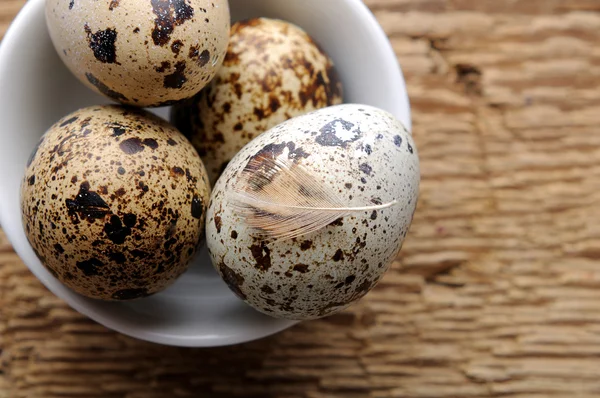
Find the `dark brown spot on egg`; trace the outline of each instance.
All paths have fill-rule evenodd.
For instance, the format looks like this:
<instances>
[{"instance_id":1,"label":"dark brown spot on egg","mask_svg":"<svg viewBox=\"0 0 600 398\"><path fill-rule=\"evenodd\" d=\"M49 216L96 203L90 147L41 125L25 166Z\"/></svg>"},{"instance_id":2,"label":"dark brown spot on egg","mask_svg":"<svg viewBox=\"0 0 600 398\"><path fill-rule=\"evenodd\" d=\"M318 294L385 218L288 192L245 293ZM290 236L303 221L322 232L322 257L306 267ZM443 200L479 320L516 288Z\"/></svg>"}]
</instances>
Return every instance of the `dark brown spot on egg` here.
<instances>
[{"instance_id":1,"label":"dark brown spot on egg","mask_svg":"<svg viewBox=\"0 0 600 398\"><path fill-rule=\"evenodd\" d=\"M117 171L119 175L123 175L127 172L126 171L123 167L119 167L117 170Z\"/></svg>"},{"instance_id":2,"label":"dark brown spot on egg","mask_svg":"<svg viewBox=\"0 0 600 398\"><path fill-rule=\"evenodd\" d=\"M336 119L324 125L319 131L321 133L315 138L315 142L323 146L339 146L345 148L348 143L356 141L363 135L359 128L353 129L355 125L353 123L340 119ZM337 130L336 125L339 125L343 129L341 137L336 134Z\"/></svg>"},{"instance_id":3,"label":"dark brown spot on egg","mask_svg":"<svg viewBox=\"0 0 600 398\"><path fill-rule=\"evenodd\" d=\"M102 93L107 96L115 100L120 101L129 101L126 97L120 93L111 89L103 83L96 78L93 74L88 72L86 75L87 80L93 85Z\"/></svg>"},{"instance_id":4,"label":"dark brown spot on egg","mask_svg":"<svg viewBox=\"0 0 600 398\"><path fill-rule=\"evenodd\" d=\"M69 10L73 10L72 9L74 5L75 0L70 0L69 7L68 5L69 9Z\"/></svg>"},{"instance_id":5,"label":"dark brown spot on egg","mask_svg":"<svg viewBox=\"0 0 600 398\"><path fill-rule=\"evenodd\" d=\"M243 128L243 124L240 122L239 122L234 126L234 130L237 131L241 131Z\"/></svg>"},{"instance_id":6,"label":"dark brown spot on egg","mask_svg":"<svg viewBox=\"0 0 600 398\"><path fill-rule=\"evenodd\" d=\"M181 177L185 175L185 174L184 170L179 167L176 166L171 168L171 176L176 177Z\"/></svg>"},{"instance_id":7,"label":"dark brown spot on egg","mask_svg":"<svg viewBox=\"0 0 600 398\"><path fill-rule=\"evenodd\" d=\"M131 227L124 225L119 217L115 215L110 217L110 222L106 223L104 227L104 231L109 239L116 244L123 244L126 238L131 235Z\"/></svg>"},{"instance_id":8,"label":"dark brown spot on egg","mask_svg":"<svg viewBox=\"0 0 600 398\"><path fill-rule=\"evenodd\" d=\"M222 224L222 220L220 216L219 215L215 215L214 217L214 221L216 229L217 229L217 233L219 233L221 232Z\"/></svg>"},{"instance_id":9,"label":"dark brown spot on egg","mask_svg":"<svg viewBox=\"0 0 600 398\"><path fill-rule=\"evenodd\" d=\"M190 19L194 16L194 9L183 0L151 0L153 11L156 16L154 29L152 31L152 38L155 45L165 46L170 41L171 35L175 27L181 25L186 21Z\"/></svg>"},{"instance_id":10,"label":"dark brown spot on egg","mask_svg":"<svg viewBox=\"0 0 600 398\"><path fill-rule=\"evenodd\" d=\"M197 219L201 219L204 211L204 208L202 200L196 195L194 195L191 205L191 213L193 217Z\"/></svg>"},{"instance_id":11,"label":"dark brown spot on egg","mask_svg":"<svg viewBox=\"0 0 600 398\"><path fill-rule=\"evenodd\" d=\"M88 260L80 262L76 262L77 268L83 272L85 276L94 276L99 275L99 268L102 268L105 264L99 260L95 258L91 258Z\"/></svg>"},{"instance_id":12,"label":"dark brown spot on egg","mask_svg":"<svg viewBox=\"0 0 600 398\"><path fill-rule=\"evenodd\" d=\"M115 29L109 28L92 33L90 27L85 23L84 28L87 35L88 44L94 55L97 60L103 63L117 63L116 56L116 48L115 44L117 39L117 32Z\"/></svg>"},{"instance_id":13,"label":"dark brown spot on egg","mask_svg":"<svg viewBox=\"0 0 600 398\"><path fill-rule=\"evenodd\" d=\"M262 271L266 271L272 266L271 261L270 250L267 246L265 242L261 242L258 244L254 244L250 246L250 250L256 263L254 267Z\"/></svg>"},{"instance_id":14,"label":"dark brown spot on egg","mask_svg":"<svg viewBox=\"0 0 600 398\"><path fill-rule=\"evenodd\" d=\"M128 213L123 216L123 221L126 227L132 228L136 225L137 221L137 216L134 214Z\"/></svg>"},{"instance_id":15,"label":"dark brown spot on egg","mask_svg":"<svg viewBox=\"0 0 600 398\"><path fill-rule=\"evenodd\" d=\"M300 247L302 251L305 251L311 249L313 245L313 241L309 240L306 240L302 242Z\"/></svg>"},{"instance_id":16,"label":"dark brown spot on egg","mask_svg":"<svg viewBox=\"0 0 600 398\"><path fill-rule=\"evenodd\" d=\"M227 67L238 65L240 64L241 60L238 53L237 53L233 51L227 51L227 52L225 56L223 65Z\"/></svg>"},{"instance_id":17,"label":"dark brown spot on egg","mask_svg":"<svg viewBox=\"0 0 600 398\"><path fill-rule=\"evenodd\" d=\"M413 147L409 144L407 144L407 148L410 153L413 154L414 152Z\"/></svg>"},{"instance_id":18,"label":"dark brown spot on egg","mask_svg":"<svg viewBox=\"0 0 600 398\"><path fill-rule=\"evenodd\" d=\"M57 243L54 245L54 249L58 252L56 253L63 254L64 252L64 248L58 243Z\"/></svg>"},{"instance_id":19,"label":"dark brown spot on egg","mask_svg":"<svg viewBox=\"0 0 600 398\"><path fill-rule=\"evenodd\" d=\"M183 42L180 40L176 40L172 43L171 48L171 50L175 55L176 58L179 54L183 46Z\"/></svg>"},{"instance_id":20,"label":"dark brown spot on egg","mask_svg":"<svg viewBox=\"0 0 600 398\"><path fill-rule=\"evenodd\" d=\"M171 248L177 241L175 238L172 238L170 239L164 243L164 247L166 250L170 250Z\"/></svg>"},{"instance_id":21,"label":"dark brown spot on egg","mask_svg":"<svg viewBox=\"0 0 600 398\"><path fill-rule=\"evenodd\" d=\"M119 6L120 0L111 0L110 4L109 5L109 10L111 11L118 7Z\"/></svg>"},{"instance_id":22,"label":"dark brown spot on egg","mask_svg":"<svg viewBox=\"0 0 600 398\"><path fill-rule=\"evenodd\" d=\"M154 139L150 138L146 138L142 143L146 146L154 150L158 148L158 142Z\"/></svg>"},{"instance_id":23,"label":"dark brown spot on egg","mask_svg":"<svg viewBox=\"0 0 600 398\"><path fill-rule=\"evenodd\" d=\"M186 65L184 61L180 61L175 64L175 70L172 74L165 76L163 84L165 88L179 89L183 87L183 85L188 81L184 73L186 68Z\"/></svg>"},{"instance_id":24,"label":"dark brown spot on egg","mask_svg":"<svg viewBox=\"0 0 600 398\"><path fill-rule=\"evenodd\" d=\"M402 139L400 135L396 135L395 137L394 135L394 144L395 146L400 147L402 144Z\"/></svg>"},{"instance_id":25,"label":"dark brown spot on egg","mask_svg":"<svg viewBox=\"0 0 600 398\"><path fill-rule=\"evenodd\" d=\"M101 219L110 213L110 208L106 202L96 192L90 191L90 184L86 181L80 185L80 189L78 195L73 199L66 199L65 202L68 212L70 218L73 223L77 224L80 219L93 222L97 219Z\"/></svg>"},{"instance_id":26,"label":"dark brown spot on egg","mask_svg":"<svg viewBox=\"0 0 600 398\"><path fill-rule=\"evenodd\" d=\"M155 67L155 69L158 73L162 73L169 69L170 69L171 65L169 61L163 61L159 67Z\"/></svg>"},{"instance_id":27,"label":"dark brown spot on egg","mask_svg":"<svg viewBox=\"0 0 600 398\"><path fill-rule=\"evenodd\" d=\"M29 187L30 186L35 184L35 175L30 176L27 180L28 182Z\"/></svg>"},{"instance_id":28,"label":"dark brown spot on egg","mask_svg":"<svg viewBox=\"0 0 600 398\"><path fill-rule=\"evenodd\" d=\"M209 63L211 55L209 51L205 49L200 54L198 58L198 63L200 67L204 67L205 66Z\"/></svg>"},{"instance_id":29,"label":"dark brown spot on egg","mask_svg":"<svg viewBox=\"0 0 600 398\"><path fill-rule=\"evenodd\" d=\"M238 99L241 99L243 94L243 89L241 84L239 83L235 83L234 86L234 90L236 95Z\"/></svg>"},{"instance_id":30,"label":"dark brown spot on egg","mask_svg":"<svg viewBox=\"0 0 600 398\"><path fill-rule=\"evenodd\" d=\"M236 238L237 240L238 235L237 231L233 230L231 233L231 238L235 240Z\"/></svg>"},{"instance_id":31,"label":"dark brown spot on egg","mask_svg":"<svg viewBox=\"0 0 600 398\"><path fill-rule=\"evenodd\" d=\"M190 171L189 168L186 168L185 174L186 172L186 178L188 182L196 184L198 180L198 178L192 176Z\"/></svg>"},{"instance_id":32,"label":"dark brown spot on egg","mask_svg":"<svg viewBox=\"0 0 600 398\"><path fill-rule=\"evenodd\" d=\"M301 273L305 273L308 272L308 265L304 264L297 264L293 266L294 271L296 271Z\"/></svg>"},{"instance_id":33,"label":"dark brown spot on egg","mask_svg":"<svg viewBox=\"0 0 600 398\"><path fill-rule=\"evenodd\" d=\"M373 170L371 166L369 164L365 163L364 163L359 166L359 170L369 176L371 176L372 170Z\"/></svg>"},{"instance_id":34,"label":"dark brown spot on egg","mask_svg":"<svg viewBox=\"0 0 600 398\"><path fill-rule=\"evenodd\" d=\"M143 181L139 181L138 186L139 189L142 190L143 193L139 195L142 196L144 192L145 193L149 191L149 186L144 183Z\"/></svg>"},{"instance_id":35,"label":"dark brown spot on egg","mask_svg":"<svg viewBox=\"0 0 600 398\"><path fill-rule=\"evenodd\" d=\"M133 31L133 33L137 33L136 34L140 32L140 28L138 27L136 27Z\"/></svg>"},{"instance_id":36,"label":"dark brown spot on egg","mask_svg":"<svg viewBox=\"0 0 600 398\"><path fill-rule=\"evenodd\" d=\"M176 146L177 144L177 142L171 138L170 137L167 141L167 144L170 146Z\"/></svg>"},{"instance_id":37,"label":"dark brown spot on egg","mask_svg":"<svg viewBox=\"0 0 600 398\"><path fill-rule=\"evenodd\" d=\"M274 96L271 96L269 100L269 108L271 112L271 113L275 113L281 106L281 104L278 98Z\"/></svg>"},{"instance_id":38,"label":"dark brown spot on egg","mask_svg":"<svg viewBox=\"0 0 600 398\"><path fill-rule=\"evenodd\" d=\"M132 288L130 289L123 289L116 292L111 295L112 299L121 301L138 299L141 298L146 297L150 295L146 288Z\"/></svg>"},{"instance_id":39,"label":"dark brown spot on egg","mask_svg":"<svg viewBox=\"0 0 600 398\"><path fill-rule=\"evenodd\" d=\"M149 255L149 254L145 252L138 249L135 249L131 251L131 254L134 258L139 259L143 259L148 257Z\"/></svg>"},{"instance_id":40,"label":"dark brown spot on egg","mask_svg":"<svg viewBox=\"0 0 600 398\"><path fill-rule=\"evenodd\" d=\"M333 257L333 260L337 262L342 261L344 259L344 255L342 250L340 249L338 249L335 253Z\"/></svg>"},{"instance_id":41,"label":"dark brown spot on egg","mask_svg":"<svg viewBox=\"0 0 600 398\"><path fill-rule=\"evenodd\" d=\"M223 144L225 143L225 139L223 134L221 133L215 133L213 136L213 140L214 142Z\"/></svg>"},{"instance_id":42,"label":"dark brown spot on egg","mask_svg":"<svg viewBox=\"0 0 600 398\"><path fill-rule=\"evenodd\" d=\"M264 119L265 118L265 114L263 109L255 107L254 110L254 114L257 118L260 121Z\"/></svg>"},{"instance_id":43,"label":"dark brown spot on egg","mask_svg":"<svg viewBox=\"0 0 600 398\"><path fill-rule=\"evenodd\" d=\"M267 285L263 285L261 288L261 291L266 294L270 294L269 295L276 293L275 292L271 287Z\"/></svg>"},{"instance_id":44,"label":"dark brown spot on egg","mask_svg":"<svg viewBox=\"0 0 600 398\"><path fill-rule=\"evenodd\" d=\"M108 256L111 261L121 265L125 263L126 261L126 257L123 253L119 252L110 252L108 255Z\"/></svg>"},{"instance_id":45,"label":"dark brown spot on egg","mask_svg":"<svg viewBox=\"0 0 600 398\"><path fill-rule=\"evenodd\" d=\"M125 153L129 155L132 155L140 152L144 150L144 147L141 140L137 137L133 137L123 141L119 144L120 149Z\"/></svg>"},{"instance_id":46,"label":"dark brown spot on egg","mask_svg":"<svg viewBox=\"0 0 600 398\"><path fill-rule=\"evenodd\" d=\"M225 282L228 286L237 296L243 300L245 300L246 296L241 289L244 282L244 278L239 274L229 267L224 263L219 264L219 270Z\"/></svg>"}]
</instances>

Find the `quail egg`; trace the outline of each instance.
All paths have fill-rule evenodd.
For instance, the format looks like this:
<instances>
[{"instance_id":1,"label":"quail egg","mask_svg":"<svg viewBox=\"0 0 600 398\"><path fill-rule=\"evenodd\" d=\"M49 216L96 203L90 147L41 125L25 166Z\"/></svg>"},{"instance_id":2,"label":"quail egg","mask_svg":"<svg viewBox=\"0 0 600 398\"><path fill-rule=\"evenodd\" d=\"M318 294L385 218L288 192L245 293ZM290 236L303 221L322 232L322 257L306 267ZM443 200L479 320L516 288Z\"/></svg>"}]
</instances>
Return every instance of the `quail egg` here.
<instances>
[{"instance_id":1,"label":"quail egg","mask_svg":"<svg viewBox=\"0 0 600 398\"><path fill-rule=\"evenodd\" d=\"M214 266L230 288L237 296L256 309L274 317L301 320L319 318L338 312L361 298L375 286L397 255L407 234L417 203L420 176L417 150L411 135L397 119L385 111L367 105L345 104L326 108L283 122L250 142L233 158L216 184L208 208L206 229L208 249ZM239 210L240 182L243 182L242 197L254 197L243 214ZM322 225L303 234L294 233L310 223ZM331 218L331 209L341 214L339 218Z\"/></svg>"},{"instance_id":2,"label":"quail egg","mask_svg":"<svg viewBox=\"0 0 600 398\"><path fill-rule=\"evenodd\" d=\"M46 269L67 286L84 296L109 300L126 300L144 297L163 290L185 271L198 246L202 243L205 213L210 193L206 172L196 151L181 133L160 118L135 108L114 105L84 108L68 115L52 126L41 139L29 159L21 189L22 220L28 240Z\"/></svg>"},{"instance_id":3,"label":"quail egg","mask_svg":"<svg viewBox=\"0 0 600 398\"><path fill-rule=\"evenodd\" d=\"M46 19L52 41L60 57L77 78L90 88L116 101L126 104L144 107L168 105L195 95L211 80L221 65L227 49L230 26L228 0L154 0L142 1L104 0L46 0Z\"/></svg>"},{"instance_id":4,"label":"quail egg","mask_svg":"<svg viewBox=\"0 0 600 398\"><path fill-rule=\"evenodd\" d=\"M321 108L342 103L342 85L333 62L305 31L293 24L276 19L259 18L235 23L232 28L230 42L223 66L212 81L202 92L192 99L177 105L173 108L172 121L191 141L200 153L213 184L232 157L247 143L270 128L290 118Z\"/></svg>"}]
</instances>

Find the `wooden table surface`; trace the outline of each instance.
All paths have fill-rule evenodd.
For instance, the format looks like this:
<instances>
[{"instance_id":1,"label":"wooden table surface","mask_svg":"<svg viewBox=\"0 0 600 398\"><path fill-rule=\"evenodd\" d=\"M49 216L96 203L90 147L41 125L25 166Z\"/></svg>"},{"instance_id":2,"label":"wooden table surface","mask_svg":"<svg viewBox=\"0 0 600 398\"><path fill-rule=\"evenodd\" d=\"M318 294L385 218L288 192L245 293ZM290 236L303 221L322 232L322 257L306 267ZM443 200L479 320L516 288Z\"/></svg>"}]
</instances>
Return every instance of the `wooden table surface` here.
<instances>
[{"instance_id":1,"label":"wooden table surface","mask_svg":"<svg viewBox=\"0 0 600 398\"><path fill-rule=\"evenodd\" d=\"M124 398L179 397L428 397L505 397L600 397L600 110L600 0L371 0L367 1L389 35L406 75L413 108L415 138L420 149L423 182L418 212L401 256L377 288L353 309L327 319L303 323L279 335L245 345L221 349L180 349L145 343L115 333L79 315L45 289L15 255L5 237L0 233L0 397L120 397ZM0 32L4 32L24 0L0 0Z\"/></svg>"}]
</instances>

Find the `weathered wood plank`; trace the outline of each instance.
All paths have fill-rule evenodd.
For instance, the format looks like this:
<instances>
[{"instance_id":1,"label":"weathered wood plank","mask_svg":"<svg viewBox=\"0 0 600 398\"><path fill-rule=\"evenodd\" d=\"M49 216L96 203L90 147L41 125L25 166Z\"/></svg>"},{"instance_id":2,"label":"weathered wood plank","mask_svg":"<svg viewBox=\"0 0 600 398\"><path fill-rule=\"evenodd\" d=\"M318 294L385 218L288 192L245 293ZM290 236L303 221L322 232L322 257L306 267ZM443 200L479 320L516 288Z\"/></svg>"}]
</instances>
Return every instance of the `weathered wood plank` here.
<instances>
[{"instance_id":1,"label":"weathered wood plank","mask_svg":"<svg viewBox=\"0 0 600 398\"><path fill-rule=\"evenodd\" d=\"M125 398L178 397L287 397L294 398L369 397L509 397L513 398L598 397L600 389L600 137L597 127L600 123L600 2L593 0L366 0L388 34L404 70L413 107L414 133L421 155L423 179L418 213L401 255L379 286L358 305L329 319L304 323L276 336L239 347L207 350L170 348L137 341L111 332L76 313L42 287L15 255L0 231L0 397L113 397ZM24 0L0 0L0 32L4 32Z\"/></svg>"}]
</instances>

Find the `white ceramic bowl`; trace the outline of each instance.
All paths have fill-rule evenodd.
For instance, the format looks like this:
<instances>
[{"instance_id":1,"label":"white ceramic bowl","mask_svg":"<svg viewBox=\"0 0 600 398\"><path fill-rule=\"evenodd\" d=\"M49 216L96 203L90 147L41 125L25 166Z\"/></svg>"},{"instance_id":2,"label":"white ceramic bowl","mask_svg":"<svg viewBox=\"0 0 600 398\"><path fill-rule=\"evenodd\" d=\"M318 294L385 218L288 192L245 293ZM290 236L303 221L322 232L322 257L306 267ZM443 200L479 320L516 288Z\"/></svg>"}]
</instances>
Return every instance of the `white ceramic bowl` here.
<instances>
[{"instance_id":1,"label":"white ceramic bowl","mask_svg":"<svg viewBox=\"0 0 600 398\"><path fill-rule=\"evenodd\" d=\"M0 223L19 256L43 284L77 311L114 330L141 339L169 345L188 346L218 346L242 343L269 335L290 327L294 322L269 318L255 311L234 296L214 271L206 253L200 253L189 270L171 287L162 293L136 301L116 303L97 301L83 297L66 288L46 271L28 244L21 222L19 202L19 188L27 158L38 139L52 124L63 116L81 107L108 102L79 83L64 66L55 52L47 32L44 14L44 0L29 0L8 31L0 47ZM283 19L301 26L320 43L333 59L339 70L345 90L345 101L377 106L391 112L410 128L410 111L403 77L388 39L367 7L359 0L229 0L233 20L262 16ZM160 115L167 115L168 109L153 110Z\"/></svg>"}]
</instances>

